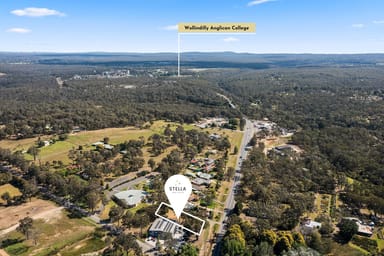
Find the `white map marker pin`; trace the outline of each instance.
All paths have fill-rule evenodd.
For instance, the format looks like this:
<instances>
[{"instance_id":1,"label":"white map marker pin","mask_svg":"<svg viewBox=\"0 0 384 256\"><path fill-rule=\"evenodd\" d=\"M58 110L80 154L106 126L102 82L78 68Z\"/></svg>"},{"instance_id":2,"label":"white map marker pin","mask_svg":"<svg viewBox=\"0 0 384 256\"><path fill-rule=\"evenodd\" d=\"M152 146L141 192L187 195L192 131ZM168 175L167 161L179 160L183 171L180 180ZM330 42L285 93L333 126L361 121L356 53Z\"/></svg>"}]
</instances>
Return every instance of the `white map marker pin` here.
<instances>
[{"instance_id":1,"label":"white map marker pin","mask_svg":"<svg viewBox=\"0 0 384 256\"><path fill-rule=\"evenodd\" d=\"M192 191L192 185L190 181L186 176L182 175L174 175L170 177L169 177L166 182L164 188L165 192L172 207L176 215L176 216L178 220L187 202Z\"/></svg>"}]
</instances>

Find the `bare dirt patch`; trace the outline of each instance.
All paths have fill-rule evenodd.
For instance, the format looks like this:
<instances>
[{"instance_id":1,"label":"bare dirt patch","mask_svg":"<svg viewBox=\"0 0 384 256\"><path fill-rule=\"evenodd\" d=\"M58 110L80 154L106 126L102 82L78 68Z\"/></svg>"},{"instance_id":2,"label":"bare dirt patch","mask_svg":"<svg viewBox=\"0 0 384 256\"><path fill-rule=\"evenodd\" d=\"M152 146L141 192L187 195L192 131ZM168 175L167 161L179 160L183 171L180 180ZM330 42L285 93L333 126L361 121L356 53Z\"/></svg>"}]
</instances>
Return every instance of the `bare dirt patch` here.
<instances>
[{"instance_id":1,"label":"bare dirt patch","mask_svg":"<svg viewBox=\"0 0 384 256\"><path fill-rule=\"evenodd\" d=\"M17 226L20 219L24 218L28 216L34 219L42 218L48 221L54 218L60 212L62 208L57 206L51 202L39 199L33 199L32 201L18 206L4 207L0 207L0 235L6 234L5 230L9 232L13 230L7 230L15 225Z\"/></svg>"}]
</instances>

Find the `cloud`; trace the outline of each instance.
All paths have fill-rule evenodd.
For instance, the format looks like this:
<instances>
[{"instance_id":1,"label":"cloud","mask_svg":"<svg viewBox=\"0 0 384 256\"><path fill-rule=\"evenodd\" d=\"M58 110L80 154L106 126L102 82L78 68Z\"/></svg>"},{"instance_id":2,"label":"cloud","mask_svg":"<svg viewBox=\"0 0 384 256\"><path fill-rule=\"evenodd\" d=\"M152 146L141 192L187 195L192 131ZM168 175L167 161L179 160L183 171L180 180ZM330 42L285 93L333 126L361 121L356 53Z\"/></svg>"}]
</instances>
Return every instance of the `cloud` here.
<instances>
[{"instance_id":1,"label":"cloud","mask_svg":"<svg viewBox=\"0 0 384 256\"><path fill-rule=\"evenodd\" d=\"M14 33L24 34L32 32L31 31L31 30L24 28L11 28L7 30L7 32Z\"/></svg>"},{"instance_id":2,"label":"cloud","mask_svg":"<svg viewBox=\"0 0 384 256\"><path fill-rule=\"evenodd\" d=\"M376 20L372 22L375 24L384 24L384 20Z\"/></svg>"},{"instance_id":3,"label":"cloud","mask_svg":"<svg viewBox=\"0 0 384 256\"><path fill-rule=\"evenodd\" d=\"M277 0L255 0L250 2L249 1L248 6L252 6L259 5L264 3L276 1Z\"/></svg>"},{"instance_id":4,"label":"cloud","mask_svg":"<svg viewBox=\"0 0 384 256\"><path fill-rule=\"evenodd\" d=\"M42 8L28 7L30 8L20 9L19 9L11 11L11 14L18 16L36 17L53 16L65 16L65 14L60 12L59 11L46 8Z\"/></svg>"},{"instance_id":5,"label":"cloud","mask_svg":"<svg viewBox=\"0 0 384 256\"><path fill-rule=\"evenodd\" d=\"M230 37L226 37L228 38L224 38L223 41L226 42L236 42L240 40L238 38Z\"/></svg>"},{"instance_id":6,"label":"cloud","mask_svg":"<svg viewBox=\"0 0 384 256\"><path fill-rule=\"evenodd\" d=\"M352 24L352 27L355 28L364 28L365 26L366 25L359 23L361 24Z\"/></svg>"},{"instance_id":7,"label":"cloud","mask_svg":"<svg viewBox=\"0 0 384 256\"><path fill-rule=\"evenodd\" d=\"M178 25L171 25L167 26L161 28L164 30L170 30L168 31L174 30L178 30Z\"/></svg>"}]
</instances>

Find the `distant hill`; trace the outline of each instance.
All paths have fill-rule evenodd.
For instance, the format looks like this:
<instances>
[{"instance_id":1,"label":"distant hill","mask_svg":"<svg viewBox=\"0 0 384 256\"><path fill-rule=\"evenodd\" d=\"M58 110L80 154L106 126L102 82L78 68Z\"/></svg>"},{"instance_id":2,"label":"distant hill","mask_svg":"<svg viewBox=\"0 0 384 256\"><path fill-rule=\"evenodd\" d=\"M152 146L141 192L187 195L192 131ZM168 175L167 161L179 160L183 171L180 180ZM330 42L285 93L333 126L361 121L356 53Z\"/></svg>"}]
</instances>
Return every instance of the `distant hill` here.
<instances>
[{"instance_id":1,"label":"distant hill","mask_svg":"<svg viewBox=\"0 0 384 256\"><path fill-rule=\"evenodd\" d=\"M384 54L259 54L224 52L212 52L208 53L202 52L184 52L181 56L183 66L206 68L229 68L227 67L262 69L280 67L297 67L346 66L369 66L384 65ZM87 53L8 53L4 52L0 54L0 62L4 63L17 62L30 62L39 64L60 65L93 65L124 66L128 65L141 66L177 66L177 53L105 53L101 52Z\"/></svg>"}]
</instances>

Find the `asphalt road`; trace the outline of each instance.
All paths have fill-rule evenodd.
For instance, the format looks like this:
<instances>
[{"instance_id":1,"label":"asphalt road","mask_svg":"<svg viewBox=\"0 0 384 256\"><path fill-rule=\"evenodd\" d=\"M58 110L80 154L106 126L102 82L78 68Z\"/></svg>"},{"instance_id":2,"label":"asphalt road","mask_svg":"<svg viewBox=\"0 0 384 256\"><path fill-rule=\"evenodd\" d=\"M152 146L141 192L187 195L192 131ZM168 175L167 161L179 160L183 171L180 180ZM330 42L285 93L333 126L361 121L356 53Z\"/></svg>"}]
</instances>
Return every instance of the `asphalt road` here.
<instances>
[{"instance_id":1,"label":"asphalt road","mask_svg":"<svg viewBox=\"0 0 384 256\"><path fill-rule=\"evenodd\" d=\"M246 123L244 129L244 133L240 148L238 157L236 165L236 172L234 176L234 179L229 189L229 193L226 200L224 213L220 221L217 238L216 241L216 246L213 252L214 256L220 256L220 249L217 245L219 245L221 241L227 230L227 228L225 224L227 221L231 211L234 207L236 203L235 200L235 195L237 188L240 184L241 180L241 165L243 160L246 159L248 152L246 149L248 143L251 139L256 131L257 131L253 124L249 119L245 119Z\"/></svg>"},{"instance_id":2,"label":"asphalt road","mask_svg":"<svg viewBox=\"0 0 384 256\"><path fill-rule=\"evenodd\" d=\"M106 195L109 200L112 196L113 195L119 192L124 190L131 189L136 185L144 181L148 180L148 174L147 176L143 176L133 179L135 180L128 181L133 177L126 176L120 177L109 183L110 185L111 191L107 191ZM159 173L155 172L151 172L150 175L159 175Z\"/></svg>"}]
</instances>

